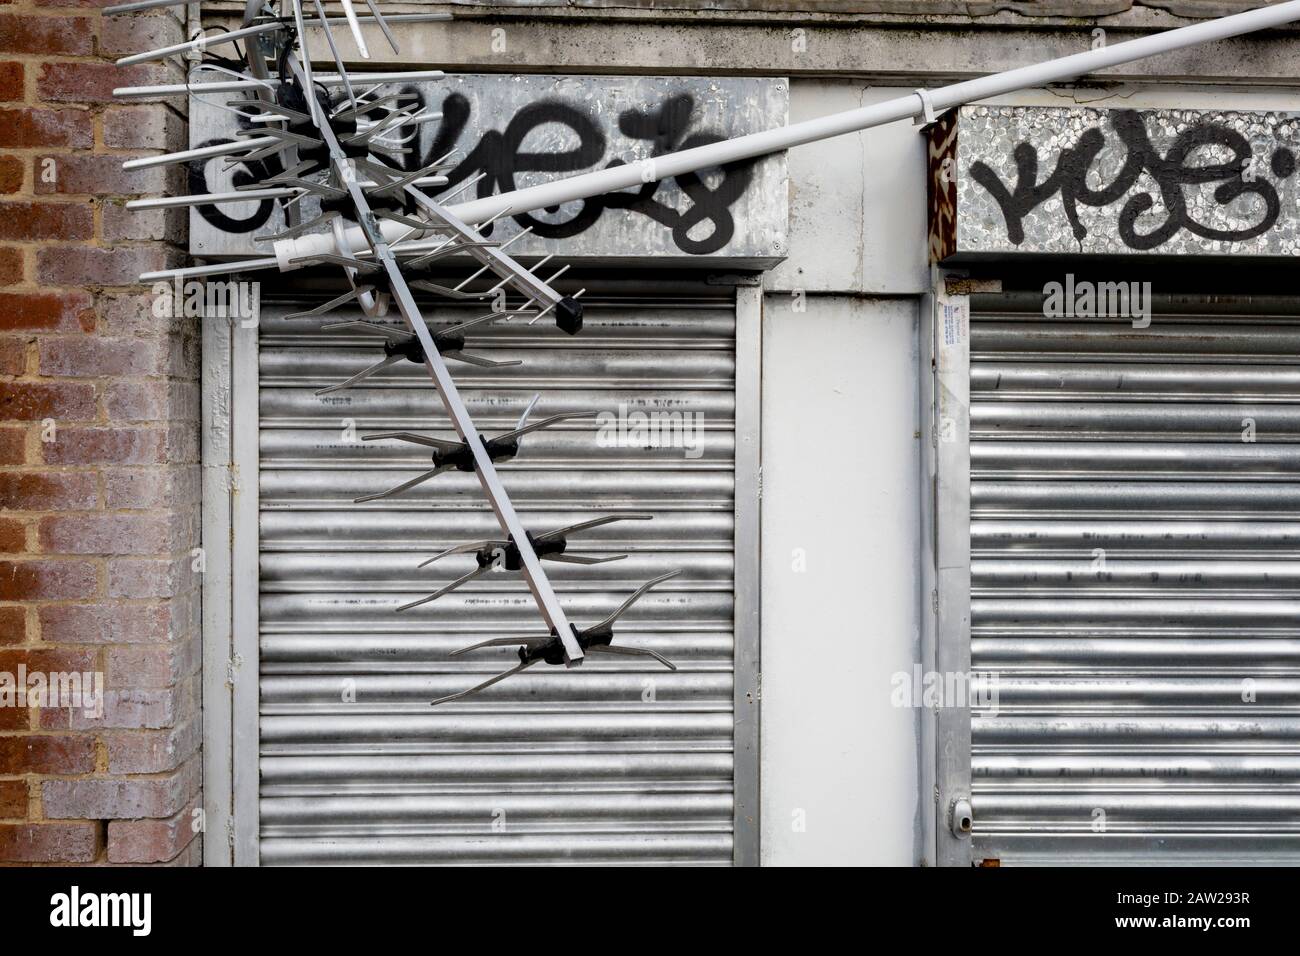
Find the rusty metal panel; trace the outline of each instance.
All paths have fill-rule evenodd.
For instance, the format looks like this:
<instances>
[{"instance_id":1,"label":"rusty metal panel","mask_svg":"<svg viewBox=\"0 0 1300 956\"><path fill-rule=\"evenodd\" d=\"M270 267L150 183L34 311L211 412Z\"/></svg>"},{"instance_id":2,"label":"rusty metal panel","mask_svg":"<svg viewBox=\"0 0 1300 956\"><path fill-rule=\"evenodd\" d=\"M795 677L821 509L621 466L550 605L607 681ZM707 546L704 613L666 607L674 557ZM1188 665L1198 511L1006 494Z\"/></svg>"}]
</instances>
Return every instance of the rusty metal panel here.
<instances>
[{"instance_id":1,"label":"rusty metal panel","mask_svg":"<svg viewBox=\"0 0 1300 956\"><path fill-rule=\"evenodd\" d=\"M972 667L991 687L973 713L974 857L1013 863L1300 863L1300 412L1300 301L1232 302L1231 297L1158 299L1147 329L1116 320L1054 321L1042 317L1041 297L973 296L971 387L971 485Z\"/></svg>"},{"instance_id":2,"label":"rusty metal panel","mask_svg":"<svg viewBox=\"0 0 1300 956\"><path fill-rule=\"evenodd\" d=\"M924 129L926 147L927 169L927 244L930 261L936 263L942 262L956 253L957 200L955 167L959 110L951 110Z\"/></svg>"},{"instance_id":3,"label":"rusty metal panel","mask_svg":"<svg viewBox=\"0 0 1300 956\"><path fill-rule=\"evenodd\" d=\"M634 163L661 154L787 124L789 111L788 82L773 78L627 77L515 75L450 75L441 80L381 87L381 93L402 93L443 117L423 125L400 166L414 171L455 149L447 190L454 190L481 173L483 177L451 201L482 197L613 164ZM565 261L715 263L767 268L786 256L788 206L786 157L780 154L531 214L506 219L484 231L504 241L531 224L535 232L510 246L512 253L525 260L553 253ZM197 206L190 213L190 249L199 257L266 255L270 244L258 240L285 228L283 213L267 200L223 207ZM243 120L218 106L231 96L193 97L190 126L192 148L231 141ZM190 164L190 193L225 191L248 180L248 171L221 158ZM316 199L301 201L307 218L318 210Z\"/></svg>"},{"instance_id":4,"label":"rusty metal panel","mask_svg":"<svg viewBox=\"0 0 1300 956\"><path fill-rule=\"evenodd\" d=\"M1300 120L1290 113L1178 109L1127 110L979 105L962 107L945 120L927 130L932 157L930 226L932 255L952 261L1018 254L1046 254L1300 257L1300 178L1296 171L1300 146ZM952 188L936 189L937 176L946 170L955 182L955 224Z\"/></svg>"},{"instance_id":5,"label":"rusty metal panel","mask_svg":"<svg viewBox=\"0 0 1300 956\"><path fill-rule=\"evenodd\" d=\"M594 554L630 553L626 560L585 568L553 563L549 572L568 612L579 626L607 615L639 584L668 569L683 568L684 576L648 594L620 624L620 641L657 650L679 665L675 673L628 658L590 659L579 669L539 667L465 701L430 709L429 700L467 687L510 665L512 646L452 659L448 651L495 635L538 632L536 612L519 575L498 572L424 607L396 615L392 609L473 566L472 556L418 570L419 561L450 545L495 534L498 529L471 475L448 473L402 497L355 506L351 498L395 485L421 468L421 457L399 442L359 442L359 435L396 428L451 436L443 409L414 364L371 379L363 386L318 398L313 392L374 360L375 338L319 331L322 319L286 319L296 306L264 306L260 331L261 647L261 859L264 864L732 863L733 856L733 738L735 309L732 289L711 296L671 301L592 299L582 336L560 342L554 329L517 320L474 333L471 352L494 359L523 358L522 367L461 371L463 394L485 434L510 429L533 393L542 395L535 415L588 408L611 415L533 434L500 473L529 529L545 530L608 513L644 511L654 520L609 525L574 538L571 549ZM602 426L654 411L679 413L699 427L694 437L599 431ZM469 314L459 307L439 307L436 324L459 322Z\"/></svg>"}]
</instances>

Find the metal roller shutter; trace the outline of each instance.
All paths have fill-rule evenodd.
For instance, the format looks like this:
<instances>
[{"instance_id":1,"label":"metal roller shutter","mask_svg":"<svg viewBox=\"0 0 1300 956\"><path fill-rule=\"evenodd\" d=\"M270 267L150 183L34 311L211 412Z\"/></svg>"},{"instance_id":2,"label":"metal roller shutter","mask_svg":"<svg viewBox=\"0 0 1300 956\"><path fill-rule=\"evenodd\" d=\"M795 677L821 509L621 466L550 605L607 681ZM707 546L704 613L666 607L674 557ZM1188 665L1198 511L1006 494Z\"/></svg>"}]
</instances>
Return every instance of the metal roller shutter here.
<instances>
[{"instance_id":1,"label":"metal roller shutter","mask_svg":"<svg viewBox=\"0 0 1300 956\"><path fill-rule=\"evenodd\" d=\"M1188 297L1161 299L1149 329L1115 321L1045 320L1037 297L974 296L971 369L971 493L972 667L997 675L998 706L974 712L972 763L975 859L1053 863L1300 862L1300 392L1300 302ZM1253 420L1255 442L1242 441Z\"/></svg>"},{"instance_id":2,"label":"metal roller shutter","mask_svg":"<svg viewBox=\"0 0 1300 956\"><path fill-rule=\"evenodd\" d=\"M647 511L655 520L614 524L573 538L572 551L631 554L626 560L590 567L546 563L570 617L580 625L601 619L644 581L675 567L686 573L648 594L619 624L620 642L655 649L679 665L675 674L654 663L594 657L576 670L539 666L467 700L431 709L428 702L512 666L514 647L449 658L452 649L504 633L544 633L534 604L519 574L494 573L434 603L399 615L391 609L474 567L472 555L416 570L420 561L447 546L499 533L473 474L446 473L403 497L358 506L351 500L412 478L429 459L399 442L362 442L351 436L400 428L455 437L423 370L406 363L357 388L317 398L314 389L344 379L380 354L376 339L320 332L320 319L285 320L298 306L264 306L260 338L261 556L260 846L263 864L732 862L733 762L734 294L693 300L590 300L583 334L569 339L548 323L508 322L471 336L468 351L498 360L522 358L523 367L487 370L453 365L463 395L485 435L510 430L533 394L541 394L535 417L573 410L695 413L703 423L703 454L688 458L680 447L607 447L592 422L572 422L525 437L519 456L500 472L527 527L544 531L607 513ZM435 328L482 312L440 306L428 313Z\"/></svg>"}]
</instances>

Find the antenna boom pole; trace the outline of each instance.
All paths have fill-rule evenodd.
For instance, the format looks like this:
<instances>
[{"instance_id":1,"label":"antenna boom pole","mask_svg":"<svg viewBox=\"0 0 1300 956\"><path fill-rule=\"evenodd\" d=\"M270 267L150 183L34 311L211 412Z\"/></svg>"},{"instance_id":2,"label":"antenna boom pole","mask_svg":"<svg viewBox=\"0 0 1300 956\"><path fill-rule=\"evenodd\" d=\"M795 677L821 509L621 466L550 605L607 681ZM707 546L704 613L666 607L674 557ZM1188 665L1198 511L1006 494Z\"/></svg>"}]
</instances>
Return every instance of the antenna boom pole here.
<instances>
[{"instance_id":1,"label":"antenna boom pole","mask_svg":"<svg viewBox=\"0 0 1300 956\"><path fill-rule=\"evenodd\" d=\"M451 206L449 211L470 225L488 219L507 209L516 215L729 163L763 156L801 145L912 118L931 120L939 113L970 102L1074 79L1095 71L1213 41L1230 38L1300 20L1300 0L1293 0L1183 27L1056 59L929 90L922 90L873 105L665 155L635 163L579 175Z\"/></svg>"}]
</instances>

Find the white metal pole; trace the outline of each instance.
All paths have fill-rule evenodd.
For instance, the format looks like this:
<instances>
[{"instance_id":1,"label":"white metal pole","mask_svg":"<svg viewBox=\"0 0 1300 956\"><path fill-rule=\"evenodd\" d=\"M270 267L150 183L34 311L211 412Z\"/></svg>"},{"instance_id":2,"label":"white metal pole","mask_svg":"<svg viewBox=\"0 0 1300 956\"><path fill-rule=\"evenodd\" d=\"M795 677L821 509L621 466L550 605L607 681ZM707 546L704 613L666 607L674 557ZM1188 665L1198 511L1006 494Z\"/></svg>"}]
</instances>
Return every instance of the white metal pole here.
<instances>
[{"instance_id":1,"label":"white metal pole","mask_svg":"<svg viewBox=\"0 0 1300 956\"><path fill-rule=\"evenodd\" d=\"M587 173L451 206L450 211L465 223L474 224L490 218L508 208L513 216L745 159L754 158L793 147L910 118L938 112L973 101L1077 78L1087 73L1187 47L1279 26L1300 19L1300 0L1291 1L1196 24L1049 61L942 87L931 91L920 91L878 104L673 153L635 163Z\"/></svg>"},{"instance_id":2,"label":"white metal pole","mask_svg":"<svg viewBox=\"0 0 1300 956\"><path fill-rule=\"evenodd\" d=\"M164 96L238 92L246 90L274 89L281 82L275 78L207 82L192 84L188 83L114 88L113 97L121 99L156 98ZM440 70L384 72L359 74L360 78L371 84L406 83L442 79L446 74ZM337 73L313 74L314 81L329 86L341 86L345 81Z\"/></svg>"},{"instance_id":3,"label":"white metal pole","mask_svg":"<svg viewBox=\"0 0 1300 956\"><path fill-rule=\"evenodd\" d=\"M135 170L170 164L187 163L196 160L205 160L235 153L251 151L275 145L283 140L270 136L251 137L211 146L197 148L156 156L150 156L124 161L121 167L125 170Z\"/></svg>"}]
</instances>

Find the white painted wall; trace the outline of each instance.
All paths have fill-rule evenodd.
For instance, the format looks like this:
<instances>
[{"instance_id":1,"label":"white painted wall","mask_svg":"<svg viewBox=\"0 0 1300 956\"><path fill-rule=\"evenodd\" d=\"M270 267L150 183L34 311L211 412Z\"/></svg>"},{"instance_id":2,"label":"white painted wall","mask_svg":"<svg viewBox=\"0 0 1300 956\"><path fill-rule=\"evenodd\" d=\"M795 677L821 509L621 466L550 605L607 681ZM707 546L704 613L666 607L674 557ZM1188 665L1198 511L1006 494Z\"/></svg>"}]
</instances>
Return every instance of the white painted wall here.
<instances>
[{"instance_id":1,"label":"white painted wall","mask_svg":"<svg viewBox=\"0 0 1300 956\"><path fill-rule=\"evenodd\" d=\"M916 300L809 296L801 313L788 293L766 296L763 328L762 675L762 858L765 865L912 865L916 858L918 745L916 713L890 706L891 674L910 670L918 645L919 464ZM801 553L807 569L794 569Z\"/></svg>"},{"instance_id":2,"label":"white painted wall","mask_svg":"<svg viewBox=\"0 0 1300 956\"><path fill-rule=\"evenodd\" d=\"M789 258L764 277L764 288L785 291L799 288L811 292L854 292L883 295L916 295L928 290L929 277L926 243L926 166L924 140L917 126L904 122L803 146L788 151L790 211ZM796 79L791 82L790 121L794 123L895 98L906 91L895 87L873 87L849 80Z\"/></svg>"}]
</instances>

